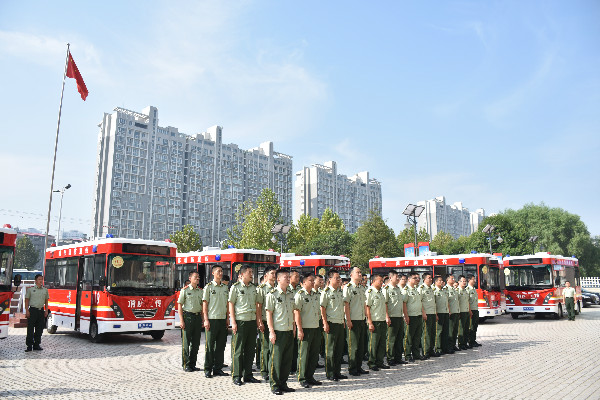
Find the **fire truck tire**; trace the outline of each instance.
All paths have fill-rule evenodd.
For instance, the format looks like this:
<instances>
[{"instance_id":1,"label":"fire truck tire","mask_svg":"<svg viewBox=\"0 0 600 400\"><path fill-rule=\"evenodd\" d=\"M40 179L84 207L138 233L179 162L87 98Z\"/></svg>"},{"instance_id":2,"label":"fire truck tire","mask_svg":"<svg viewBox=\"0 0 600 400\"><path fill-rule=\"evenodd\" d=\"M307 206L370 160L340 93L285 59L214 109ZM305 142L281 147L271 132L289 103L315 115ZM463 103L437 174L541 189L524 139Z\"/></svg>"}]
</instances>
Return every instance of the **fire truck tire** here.
<instances>
[{"instance_id":1,"label":"fire truck tire","mask_svg":"<svg viewBox=\"0 0 600 400\"><path fill-rule=\"evenodd\" d=\"M518 313L510 313L512 318L514 319L518 319L519 315Z\"/></svg>"},{"instance_id":2,"label":"fire truck tire","mask_svg":"<svg viewBox=\"0 0 600 400\"><path fill-rule=\"evenodd\" d=\"M49 314L46 320L46 327L48 334L52 334L56 333L57 329L57 327L56 325L52 325L53 319L51 314Z\"/></svg>"},{"instance_id":3,"label":"fire truck tire","mask_svg":"<svg viewBox=\"0 0 600 400\"><path fill-rule=\"evenodd\" d=\"M564 315L563 310L562 304L558 304L558 311L555 315L555 319L562 319Z\"/></svg>"},{"instance_id":4,"label":"fire truck tire","mask_svg":"<svg viewBox=\"0 0 600 400\"><path fill-rule=\"evenodd\" d=\"M165 331L163 330L158 331L158 330L156 331L151 331L150 334L153 340L160 340L163 338Z\"/></svg>"},{"instance_id":5,"label":"fire truck tire","mask_svg":"<svg viewBox=\"0 0 600 400\"><path fill-rule=\"evenodd\" d=\"M94 343L98 343L102 342L103 338L103 335L98 333L98 325L96 321L95 320L90 323L89 333L90 341Z\"/></svg>"}]
</instances>

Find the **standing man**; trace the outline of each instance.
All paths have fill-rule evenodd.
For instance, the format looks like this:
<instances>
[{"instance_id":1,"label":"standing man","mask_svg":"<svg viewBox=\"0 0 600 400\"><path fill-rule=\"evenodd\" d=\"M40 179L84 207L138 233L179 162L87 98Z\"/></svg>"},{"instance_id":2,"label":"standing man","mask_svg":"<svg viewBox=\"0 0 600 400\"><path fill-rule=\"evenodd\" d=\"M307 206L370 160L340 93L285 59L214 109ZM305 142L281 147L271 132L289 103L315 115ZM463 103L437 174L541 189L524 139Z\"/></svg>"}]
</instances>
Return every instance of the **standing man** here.
<instances>
[{"instance_id":1,"label":"standing man","mask_svg":"<svg viewBox=\"0 0 600 400\"><path fill-rule=\"evenodd\" d=\"M288 290L292 293L293 297L302 287L300 283L300 275L298 271L292 270L289 275L290 277L290 282ZM291 373L294 374L297 372L298 348L299 343L294 334L294 346L292 364L291 369Z\"/></svg>"},{"instance_id":2,"label":"standing man","mask_svg":"<svg viewBox=\"0 0 600 400\"><path fill-rule=\"evenodd\" d=\"M457 346L457 340L460 317L460 308L458 296L458 290L454 287L455 279L453 275L448 275L446 278L446 287L448 295L449 317L448 344L449 353L452 354L456 351L460 350Z\"/></svg>"},{"instance_id":3,"label":"standing man","mask_svg":"<svg viewBox=\"0 0 600 400\"><path fill-rule=\"evenodd\" d=\"M221 266L216 264L212 268L213 280L205 286L203 296L203 308L205 335L205 358L204 369L205 377L210 378L213 376L229 376L222 370L224 363L224 354L227 338L228 318L228 309L227 305L229 290L222 282L223 270Z\"/></svg>"},{"instance_id":4,"label":"standing man","mask_svg":"<svg viewBox=\"0 0 600 400\"><path fill-rule=\"evenodd\" d=\"M388 365L393 366L400 364L407 364L402 359L404 336L404 331L405 327L403 317L404 317L405 297L402 290L399 286L400 279L398 273L393 270L389 272L389 283L385 291L389 318L387 332L386 348Z\"/></svg>"},{"instance_id":5,"label":"standing man","mask_svg":"<svg viewBox=\"0 0 600 400\"><path fill-rule=\"evenodd\" d=\"M422 304L421 294L416 286L419 280L418 273L411 273L409 281L406 290L406 304L405 321L407 325L407 340L410 344L411 348L406 350L410 355L407 361L412 362L416 359L425 360L424 356L419 354L419 349L422 339L423 321L428 319Z\"/></svg>"},{"instance_id":6,"label":"standing man","mask_svg":"<svg viewBox=\"0 0 600 400\"><path fill-rule=\"evenodd\" d=\"M232 360L232 373L233 383L238 386L248 383L258 383L261 381L254 378L252 374L252 363L255 355L256 335L258 325L262 322L260 316L256 314L257 294L257 287L252 283L253 277L253 272L251 266L247 265L243 265L240 270L240 279L232 285L229 295L229 312L233 336L232 337L232 347L234 352Z\"/></svg>"},{"instance_id":7,"label":"standing man","mask_svg":"<svg viewBox=\"0 0 600 400\"><path fill-rule=\"evenodd\" d=\"M459 283L458 295L460 314L459 326L458 333L458 347L462 350L466 350L470 348L467 345L468 338L471 313L469 305L469 293L466 287L467 285L467 281L464 275L460 275L458 285Z\"/></svg>"},{"instance_id":8,"label":"standing man","mask_svg":"<svg viewBox=\"0 0 600 400\"><path fill-rule=\"evenodd\" d=\"M444 286L444 282L441 276L435 276L435 286L434 293L436 309L437 319L435 343L435 352L439 355L449 353L448 339L449 337L449 312L448 291Z\"/></svg>"},{"instance_id":9,"label":"standing man","mask_svg":"<svg viewBox=\"0 0 600 400\"><path fill-rule=\"evenodd\" d=\"M27 323L26 352L34 350L39 351L44 350L40 347L42 334L48 313L48 306L49 294L47 288L43 287L43 276L39 274L35 274L35 286L28 289L25 296L25 303Z\"/></svg>"},{"instance_id":10,"label":"standing man","mask_svg":"<svg viewBox=\"0 0 600 400\"><path fill-rule=\"evenodd\" d=\"M324 279L322 275L316 275L315 278L313 291L315 291L320 299L321 294L324 288ZM320 340L320 349L319 353L321 357L325 358L325 342L323 334L319 334ZM320 311L319 313L319 332L323 332L323 322L320 316ZM323 368L326 366L323 364L317 364L317 368Z\"/></svg>"},{"instance_id":11,"label":"standing man","mask_svg":"<svg viewBox=\"0 0 600 400\"><path fill-rule=\"evenodd\" d=\"M389 369L390 367L384 364L386 336L389 318L387 307L386 297L382 289L383 281L383 277L378 274L373 274L371 278L372 282L371 286L366 293L366 311L367 321L370 333L369 346L369 358L368 365L371 371L378 371L381 369Z\"/></svg>"},{"instance_id":12,"label":"standing man","mask_svg":"<svg viewBox=\"0 0 600 400\"><path fill-rule=\"evenodd\" d=\"M295 307L294 313L299 345L298 379L302 387L308 388L312 385L321 385L322 383L314 378L314 373L317 367L319 356L321 337L319 326L320 316L320 299L318 294L313 290L314 284L314 276L311 272L303 276L302 281L302 289L299 290L294 297Z\"/></svg>"},{"instance_id":13,"label":"standing man","mask_svg":"<svg viewBox=\"0 0 600 400\"><path fill-rule=\"evenodd\" d=\"M469 294L469 306L471 311L470 328L469 326L468 345L470 347L480 347L481 345L476 341L476 337L479 319L478 304L478 294L475 287L476 285L476 276L469 275L468 280L468 285L467 290Z\"/></svg>"},{"instance_id":14,"label":"standing man","mask_svg":"<svg viewBox=\"0 0 600 400\"><path fill-rule=\"evenodd\" d=\"M192 372L200 370L196 366L198 350L201 336L202 322L203 298L203 291L199 286L200 277L198 271L192 271L189 275L190 284L181 290L178 300L178 310L182 332L182 343L183 347L182 356L182 366L185 372Z\"/></svg>"},{"instance_id":15,"label":"standing man","mask_svg":"<svg viewBox=\"0 0 600 400\"><path fill-rule=\"evenodd\" d=\"M268 364L270 359L270 349L269 334L267 324L266 301L267 295L275 288L276 276L276 268L273 266L269 266L265 268L264 281L257 289L258 293L257 300L258 306L257 313L261 315L262 323L262 329L259 329L259 337L261 345L260 368L261 376L265 381L269 381L269 368Z\"/></svg>"},{"instance_id":16,"label":"standing man","mask_svg":"<svg viewBox=\"0 0 600 400\"><path fill-rule=\"evenodd\" d=\"M366 298L365 293L361 286L362 276L360 268L354 267L350 274L351 281L343 290L344 308L347 330L348 352L348 370L350 375L355 376L362 374L370 373L362 368L362 363L366 348L366 326L365 319L366 315L365 304Z\"/></svg>"},{"instance_id":17,"label":"standing man","mask_svg":"<svg viewBox=\"0 0 600 400\"><path fill-rule=\"evenodd\" d=\"M280 269L276 273L277 286L268 294L266 299L267 321L269 333L271 360L269 367L270 387L273 394L280 395L284 392L295 392L295 389L289 388L287 382L290 372L292 361L292 356L294 337L293 331L294 327L294 295L288 289L290 282L290 275L288 271Z\"/></svg>"},{"instance_id":18,"label":"standing man","mask_svg":"<svg viewBox=\"0 0 600 400\"><path fill-rule=\"evenodd\" d=\"M565 287L563 290L563 302L566 307L569 321L575 321L575 300L576 292L575 288L571 287L570 281L565 281ZM28 326L28 338L29 336L29 324ZM36 283L37 285L37 278Z\"/></svg>"},{"instance_id":19,"label":"standing man","mask_svg":"<svg viewBox=\"0 0 600 400\"><path fill-rule=\"evenodd\" d=\"M344 304L343 293L340 287L341 283L341 279L338 271L332 269L328 273L329 284L322 293L320 298L321 314L325 339L325 366L327 379L334 381L338 381L341 379L347 379L347 376L341 374L341 361L343 356L344 320Z\"/></svg>"},{"instance_id":20,"label":"standing man","mask_svg":"<svg viewBox=\"0 0 600 400\"><path fill-rule=\"evenodd\" d=\"M437 357L441 356L435 350L436 326L437 321L435 297L432 285L433 282L432 275L428 273L422 274L423 280L423 284L419 289L422 299L422 304L427 316L424 324L423 341L423 353L426 359L432 356Z\"/></svg>"}]
</instances>

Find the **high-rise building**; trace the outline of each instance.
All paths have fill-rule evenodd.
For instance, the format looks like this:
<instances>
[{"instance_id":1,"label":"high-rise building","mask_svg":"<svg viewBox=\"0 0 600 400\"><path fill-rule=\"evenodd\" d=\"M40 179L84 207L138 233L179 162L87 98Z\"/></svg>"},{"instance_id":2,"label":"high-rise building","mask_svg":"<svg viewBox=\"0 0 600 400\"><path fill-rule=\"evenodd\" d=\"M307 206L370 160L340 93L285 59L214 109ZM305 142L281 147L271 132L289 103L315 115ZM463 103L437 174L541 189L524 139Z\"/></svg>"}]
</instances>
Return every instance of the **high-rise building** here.
<instances>
[{"instance_id":1,"label":"high-rise building","mask_svg":"<svg viewBox=\"0 0 600 400\"><path fill-rule=\"evenodd\" d=\"M381 183L370 177L368 172L361 172L349 178L345 175L338 174L336 161L328 161L324 165L316 164L304 168L296 173L295 190L295 209L294 218L297 222L300 215L305 214L314 217L320 218L324 211L328 208L337 213L344 222L346 229L353 234L367 217L370 210L374 210L381 215L382 201Z\"/></svg>"},{"instance_id":2,"label":"high-rise building","mask_svg":"<svg viewBox=\"0 0 600 400\"><path fill-rule=\"evenodd\" d=\"M264 188L269 188L275 193L281 207L284 221L292 221L292 157L275 151L271 141L249 150L242 150L237 145L222 143L222 126L213 126L203 133L188 135L179 132L178 128L158 126L158 108L150 106L143 109L141 113L116 107L113 113L105 113L99 128L93 223L93 236L105 236L108 232L121 237L164 240L187 224L191 224L200 235L204 245L217 245L227 238L226 230L233 225L236 211L245 200L255 200Z\"/></svg>"},{"instance_id":3,"label":"high-rise building","mask_svg":"<svg viewBox=\"0 0 600 400\"><path fill-rule=\"evenodd\" d=\"M462 202L456 202L452 204L446 204L446 200L444 196L440 196L432 199L416 203L426 208L418 218L417 223L418 230L424 227L432 240L440 231L446 232L456 238L460 236L468 236L473 232L478 230L479 225L485 216L485 211L481 208L471 213L467 208L463 207Z\"/></svg>"}]
</instances>

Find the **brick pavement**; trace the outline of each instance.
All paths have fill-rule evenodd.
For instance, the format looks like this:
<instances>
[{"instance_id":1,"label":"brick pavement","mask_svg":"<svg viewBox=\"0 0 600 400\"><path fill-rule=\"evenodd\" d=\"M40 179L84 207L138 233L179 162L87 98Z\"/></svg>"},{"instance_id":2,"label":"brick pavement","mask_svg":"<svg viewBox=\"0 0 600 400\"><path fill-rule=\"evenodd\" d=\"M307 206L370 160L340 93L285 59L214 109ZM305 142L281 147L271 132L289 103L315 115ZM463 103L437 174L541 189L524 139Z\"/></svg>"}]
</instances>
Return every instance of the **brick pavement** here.
<instances>
[{"instance_id":1,"label":"brick pavement","mask_svg":"<svg viewBox=\"0 0 600 400\"><path fill-rule=\"evenodd\" d=\"M391 369L337 383L325 381L324 386L307 389L300 388L295 379L291 379L290 386L299 390L283 397L298 399L330 399L350 394L354 400L388 398L449 399L530 399L545 398L600 399L600 339L600 306L585 309L575 322L545 319L498 317L479 326L479 339L483 347ZM262 399L272 396L267 384L247 384L239 388L232 384L230 377L205 379L202 372L186 373L181 370L180 331L168 331L162 341L154 341L147 335L122 335L110 337L105 343L91 344L85 335L60 331L54 335L43 334L43 352L24 353L25 329L11 329L7 339L0 341L0 398L77 399L180 399L185 397L204 399ZM230 364L229 343L226 352L226 362ZM316 377L323 381L323 370L319 370ZM202 344L199 366L203 363Z\"/></svg>"}]
</instances>

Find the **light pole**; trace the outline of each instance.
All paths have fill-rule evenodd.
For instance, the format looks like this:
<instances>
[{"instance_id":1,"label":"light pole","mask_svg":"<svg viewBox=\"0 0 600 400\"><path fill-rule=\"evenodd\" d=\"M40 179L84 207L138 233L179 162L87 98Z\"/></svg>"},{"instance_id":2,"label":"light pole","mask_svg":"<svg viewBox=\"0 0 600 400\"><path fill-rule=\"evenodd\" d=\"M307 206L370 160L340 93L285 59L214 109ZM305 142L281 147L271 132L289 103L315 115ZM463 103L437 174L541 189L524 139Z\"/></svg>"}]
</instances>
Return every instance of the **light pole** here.
<instances>
[{"instance_id":1,"label":"light pole","mask_svg":"<svg viewBox=\"0 0 600 400\"><path fill-rule=\"evenodd\" d=\"M537 236L532 236L527 240L532 243L532 254L535 254L535 242L540 238Z\"/></svg>"},{"instance_id":2,"label":"light pole","mask_svg":"<svg viewBox=\"0 0 600 400\"><path fill-rule=\"evenodd\" d=\"M54 192L61 193L60 209L59 214L58 229L56 242L57 246L59 244L58 242L60 238L60 229L62 213L62 209L64 192L70 188L71 188L71 184L67 184L66 186L59 190L52 191Z\"/></svg>"},{"instance_id":3,"label":"light pole","mask_svg":"<svg viewBox=\"0 0 600 400\"><path fill-rule=\"evenodd\" d=\"M494 231L496 227L492 225L488 224L482 229L482 232L488 235L488 240L489 244L490 254L492 254L492 250L491 237L492 232Z\"/></svg>"},{"instance_id":4,"label":"light pole","mask_svg":"<svg viewBox=\"0 0 600 400\"><path fill-rule=\"evenodd\" d=\"M425 207L413 204L409 204L402 213L407 216L407 222L413 225L414 229L414 246L415 256L417 256L417 219L422 213L424 211Z\"/></svg>"},{"instance_id":5,"label":"light pole","mask_svg":"<svg viewBox=\"0 0 600 400\"><path fill-rule=\"evenodd\" d=\"M291 228L291 225L277 224L272 228L271 232L273 235L271 239L272 243L276 244L279 237L280 245L280 254L283 253L283 247L284 241L286 238Z\"/></svg>"}]
</instances>

